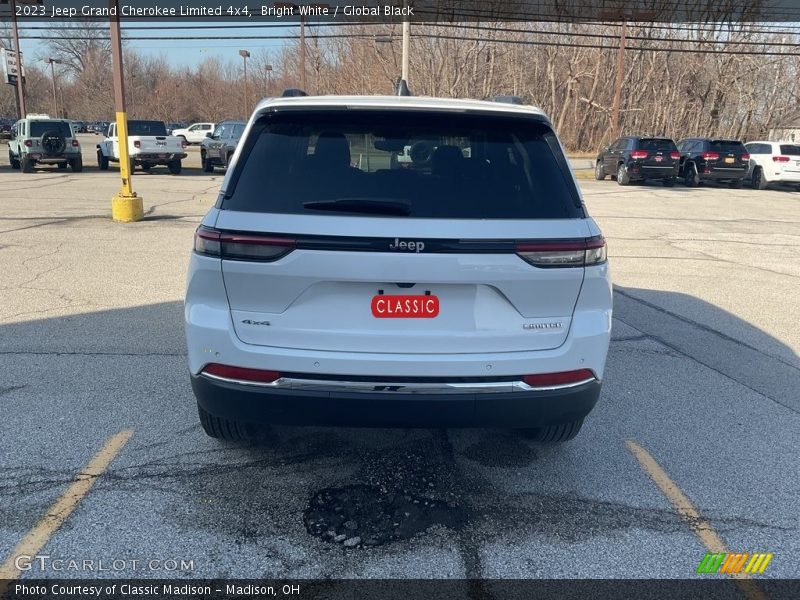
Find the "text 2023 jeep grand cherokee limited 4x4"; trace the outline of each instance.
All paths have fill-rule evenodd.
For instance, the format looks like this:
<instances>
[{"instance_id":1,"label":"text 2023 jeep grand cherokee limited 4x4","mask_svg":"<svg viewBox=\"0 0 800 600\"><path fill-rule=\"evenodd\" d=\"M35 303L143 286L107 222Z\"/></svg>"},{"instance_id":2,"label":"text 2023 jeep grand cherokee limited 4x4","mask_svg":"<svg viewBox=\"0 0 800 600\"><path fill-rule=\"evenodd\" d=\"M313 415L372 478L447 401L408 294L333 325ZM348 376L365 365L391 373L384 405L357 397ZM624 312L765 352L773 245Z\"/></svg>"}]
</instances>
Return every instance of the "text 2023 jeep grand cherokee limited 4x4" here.
<instances>
[{"instance_id":1,"label":"text 2023 jeep grand cherokee limited 4x4","mask_svg":"<svg viewBox=\"0 0 800 600\"><path fill-rule=\"evenodd\" d=\"M250 423L528 428L541 440L560 441L574 437L599 397L611 330L612 294L604 238L588 214L548 117L535 108L493 102L396 97L297 97L262 100L253 114L223 182L219 198L196 232L188 277L185 312L190 373L203 427L210 436L229 439L247 438ZM428 147L409 151L412 162L398 160L413 139Z\"/></svg>"}]
</instances>

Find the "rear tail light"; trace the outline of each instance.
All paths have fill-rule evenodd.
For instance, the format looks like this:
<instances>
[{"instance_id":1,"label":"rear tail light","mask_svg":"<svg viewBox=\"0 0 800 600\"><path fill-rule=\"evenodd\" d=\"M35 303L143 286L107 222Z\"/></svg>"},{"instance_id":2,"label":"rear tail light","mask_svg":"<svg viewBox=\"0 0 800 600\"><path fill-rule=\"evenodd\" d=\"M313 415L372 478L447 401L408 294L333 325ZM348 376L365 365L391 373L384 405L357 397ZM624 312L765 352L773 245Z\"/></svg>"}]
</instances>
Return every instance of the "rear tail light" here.
<instances>
[{"instance_id":1,"label":"rear tail light","mask_svg":"<svg viewBox=\"0 0 800 600\"><path fill-rule=\"evenodd\" d=\"M532 387L544 388L549 387L574 385L591 381L596 380L594 373L589 369L581 369L572 371L551 373L528 375L524 375L522 378L525 383Z\"/></svg>"},{"instance_id":2,"label":"rear tail light","mask_svg":"<svg viewBox=\"0 0 800 600\"><path fill-rule=\"evenodd\" d=\"M27 139L25 140L24 141L24 145L27 147L32 147L33 145L33 144L32 140L28 139Z\"/></svg>"},{"instance_id":3,"label":"rear tail light","mask_svg":"<svg viewBox=\"0 0 800 600\"><path fill-rule=\"evenodd\" d=\"M772 159L775 162L787 162L791 159L787 156L773 156Z\"/></svg>"},{"instance_id":4,"label":"rear tail light","mask_svg":"<svg viewBox=\"0 0 800 600\"><path fill-rule=\"evenodd\" d=\"M598 265L607 262L607 250L605 240L601 235L587 239L559 241L519 242L515 245L517 254L525 261L535 266L548 268L553 267L577 267Z\"/></svg>"},{"instance_id":5,"label":"rear tail light","mask_svg":"<svg viewBox=\"0 0 800 600\"><path fill-rule=\"evenodd\" d=\"M670 158L674 160L679 160L681 155L680 156L680 152L674 151L670 153Z\"/></svg>"},{"instance_id":6,"label":"rear tail light","mask_svg":"<svg viewBox=\"0 0 800 600\"><path fill-rule=\"evenodd\" d=\"M138 149L141 148L141 141L139 140L135 140L134 143L134 147Z\"/></svg>"},{"instance_id":7,"label":"rear tail light","mask_svg":"<svg viewBox=\"0 0 800 600\"><path fill-rule=\"evenodd\" d=\"M750 159L750 155L748 154L745 154L741 155L741 160L744 161L749 161Z\"/></svg>"},{"instance_id":8,"label":"rear tail light","mask_svg":"<svg viewBox=\"0 0 800 600\"><path fill-rule=\"evenodd\" d=\"M706 160L718 160L719 158L719 154L714 152L703 152L702 157Z\"/></svg>"},{"instance_id":9,"label":"rear tail light","mask_svg":"<svg viewBox=\"0 0 800 600\"><path fill-rule=\"evenodd\" d=\"M647 151L632 151L630 155L632 159L643 159L647 158L649 154L648 153Z\"/></svg>"},{"instance_id":10,"label":"rear tail light","mask_svg":"<svg viewBox=\"0 0 800 600\"><path fill-rule=\"evenodd\" d=\"M247 368L224 365L216 363L212 363L203 368L202 373L215 377L240 381L258 383L271 383L280 378L281 374L277 371Z\"/></svg>"},{"instance_id":11,"label":"rear tail light","mask_svg":"<svg viewBox=\"0 0 800 600\"><path fill-rule=\"evenodd\" d=\"M77 139L73 139L71 144L72 144L73 147L79 147L80 145L79 141Z\"/></svg>"},{"instance_id":12,"label":"rear tail light","mask_svg":"<svg viewBox=\"0 0 800 600\"><path fill-rule=\"evenodd\" d=\"M271 262L283 257L295 249L297 242L293 239L272 237L219 231L202 226L200 226L195 233L194 244L194 251L202 254L226 259Z\"/></svg>"}]
</instances>

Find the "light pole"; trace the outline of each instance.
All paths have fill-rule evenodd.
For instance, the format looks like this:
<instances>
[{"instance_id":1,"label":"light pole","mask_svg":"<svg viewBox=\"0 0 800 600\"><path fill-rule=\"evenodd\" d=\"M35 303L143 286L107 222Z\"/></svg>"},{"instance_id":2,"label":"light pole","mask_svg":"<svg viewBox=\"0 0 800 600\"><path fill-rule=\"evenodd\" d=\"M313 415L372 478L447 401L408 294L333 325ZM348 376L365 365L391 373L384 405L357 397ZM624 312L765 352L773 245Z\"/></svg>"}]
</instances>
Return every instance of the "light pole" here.
<instances>
[{"instance_id":1,"label":"light pole","mask_svg":"<svg viewBox=\"0 0 800 600\"><path fill-rule=\"evenodd\" d=\"M133 191L131 179L133 169L130 160L128 144L127 116L125 104L125 97L123 61L120 24L118 15L119 11L118 0L109 0L108 4L110 11L110 32L113 73L113 86L116 114L116 131L118 142L118 154L122 186L118 194L112 198L112 218L116 221L127 222L138 221L143 218L143 199Z\"/></svg>"},{"instance_id":2,"label":"light pole","mask_svg":"<svg viewBox=\"0 0 800 600\"><path fill-rule=\"evenodd\" d=\"M401 77L408 85L409 81L409 63L410 41L410 22L407 16L405 16L402 25L402 58ZM404 7L405 9L408 3L404 0Z\"/></svg>"},{"instance_id":3,"label":"light pole","mask_svg":"<svg viewBox=\"0 0 800 600\"><path fill-rule=\"evenodd\" d=\"M247 59L251 56L249 51L245 49L239 49L239 55L243 58L244 78L243 100L244 112L244 116L246 120L249 114L248 110L247 87Z\"/></svg>"},{"instance_id":4,"label":"light pole","mask_svg":"<svg viewBox=\"0 0 800 600\"><path fill-rule=\"evenodd\" d=\"M273 68L273 64L267 64L263 67L267 75L265 82L266 85L265 90L265 97L269 97L269 92L272 88L271 79Z\"/></svg>"},{"instance_id":5,"label":"light pole","mask_svg":"<svg viewBox=\"0 0 800 600\"><path fill-rule=\"evenodd\" d=\"M56 81L54 69L54 64L61 64L61 61L51 58L47 58L44 62L49 64L50 66L52 81L53 107L55 117L59 117L56 89Z\"/></svg>"},{"instance_id":6,"label":"light pole","mask_svg":"<svg viewBox=\"0 0 800 600\"><path fill-rule=\"evenodd\" d=\"M16 88L17 100L19 107L19 115L20 119L25 118L26 113L25 100L23 81L23 67L16 13L16 7L17 3L24 5L37 5L42 3L42 0L10 0L12 23L13 50L16 55L17 65L17 75Z\"/></svg>"}]
</instances>

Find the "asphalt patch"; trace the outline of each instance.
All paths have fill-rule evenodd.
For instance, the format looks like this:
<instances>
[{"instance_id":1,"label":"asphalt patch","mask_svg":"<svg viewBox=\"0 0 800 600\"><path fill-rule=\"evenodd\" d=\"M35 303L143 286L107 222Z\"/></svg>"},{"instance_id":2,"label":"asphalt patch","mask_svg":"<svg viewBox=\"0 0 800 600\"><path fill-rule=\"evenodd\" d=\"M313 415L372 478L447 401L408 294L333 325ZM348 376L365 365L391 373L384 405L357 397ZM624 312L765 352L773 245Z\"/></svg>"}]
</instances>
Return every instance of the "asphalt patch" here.
<instances>
[{"instance_id":1,"label":"asphalt patch","mask_svg":"<svg viewBox=\"0 0 800 600\"><path fill-rule=\"evenodd\" d=\"M407 493L399 493L379 486L351 485L345 487L321 489L313 495L303 517L304 524L308 533L329 543L340 544L348 548L372 547L410 538L436 525L440 525L455 531L459 530L468 522L465 510L456 504Z\"/></svg>"}]
</instances>

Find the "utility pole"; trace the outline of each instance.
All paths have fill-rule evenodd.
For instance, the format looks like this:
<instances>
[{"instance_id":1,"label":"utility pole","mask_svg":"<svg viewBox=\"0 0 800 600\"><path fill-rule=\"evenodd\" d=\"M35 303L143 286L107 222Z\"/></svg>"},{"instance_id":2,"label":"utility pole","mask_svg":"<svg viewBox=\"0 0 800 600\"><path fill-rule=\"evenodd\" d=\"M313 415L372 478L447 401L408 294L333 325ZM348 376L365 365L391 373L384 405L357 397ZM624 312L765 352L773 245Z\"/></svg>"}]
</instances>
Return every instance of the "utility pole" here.
<instances>
[{"instance_id":1,"label":"utility pole","mask_svg":"<svg viewBox=\"0 0 800 600\"><path fill-rule=\"evenodd\" d=\"M132 173L128 146L127 117L125 103L122 48L119 16L110 16L110 31L113 72L113 88L114 92L120 173L122 186L118 195L112 198L112 217L114 221L127 222L138 221L143 218L143 199L133 191L131 179ZM109 0L108 4L112 15L119 15L118 0Z\"/></svg>"},{"instance_id":2,"label":"utility pole","mask_svg":"<svg viewBox=\"0 0 800 600\"><path fill-rule=\"evenodd\" d=\"M16 13L16 0L11 0L12 32L14 51L16 55L17 63L17 80L15 89L17 96L17 101L19 109L19 118L24 119L26 115L26 111L24 91L23 80L23 71L22 56L20 48L19 35Z\"/></svg>"},{"instance_id":3,"label":"utility pole","mask_svg":"<svg viewBox=\"0 0 800 600\"><path fill-rule=\"evenodd\" d=\"M611 112L611 127L612 139L618 138L620 131L620 106L621 94L624 76L625 39L627 22L624 18L621 24L620 39L616 62L616 69L615 86Z\"/></svg>"},{"instance_id":4,"label":"utility pole","mask_svg":"<svg viewBox=\"0 0 800 600\"><path fill-rule=\"evenodd\" d=\"M409 79L409 61L410 39L410 22L407 15L404 18L402 25L402 58L401 77L408 85ZM404 8L407 8L407 1L404 0Z\"/></svg>"},{"instance_id":5,"label":"utility pole","mask_svg":"<svg viewBox=\"0 0 800 600\"><path fill-rule=\"evenodd\" d=\"M266 74L264 96L269 97L270 90L272 89L271 76L272 78L273 64L266 64L264 67Z\"/></svg>"},{"instance_id":6,"label":"utility pole","mask_svg":"<svg viewBox=\"0 0 800 600\"><path fill-rule=\"evenodd\" d=\"M243 101L243 110L245 121L249 117L247 87L247 60L251 55L249 51L245 49L239 50L239 55L243 58L244 76Z\"/></svg>"},{"instance_id":7,"label":"utility pole","mask_svg":"<svg viewBox=\"0 0 800 600\"><path fill-rule=\"evenodd\" d=\"M53 105L53 113L54 117L58 117L58 107L56 91L56 80L54 70L54 64L59 64L62 62L53 58L49 58L44 61L50 65L52 83Z\"/></svg>"},{"instance_id":8,"label":"utility pole","mask_svg":"<svg viewBox=\"0 0 800 600\"><path fill-rule=\"evenodd\" d=\"M301 39L300 46L300 55L301 87L305 92L307 88L306 83L306 51L305 28L305 22L304 15L300 15L300 35Z\"/></svg>"}]
</instances>

